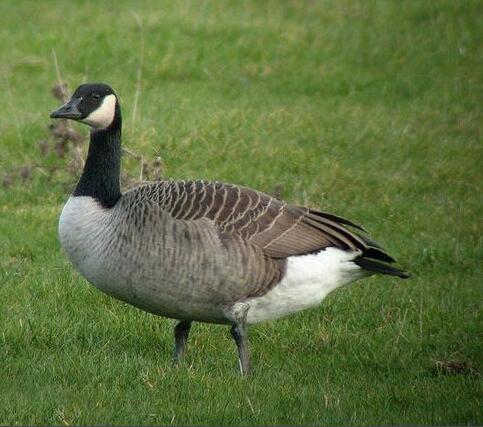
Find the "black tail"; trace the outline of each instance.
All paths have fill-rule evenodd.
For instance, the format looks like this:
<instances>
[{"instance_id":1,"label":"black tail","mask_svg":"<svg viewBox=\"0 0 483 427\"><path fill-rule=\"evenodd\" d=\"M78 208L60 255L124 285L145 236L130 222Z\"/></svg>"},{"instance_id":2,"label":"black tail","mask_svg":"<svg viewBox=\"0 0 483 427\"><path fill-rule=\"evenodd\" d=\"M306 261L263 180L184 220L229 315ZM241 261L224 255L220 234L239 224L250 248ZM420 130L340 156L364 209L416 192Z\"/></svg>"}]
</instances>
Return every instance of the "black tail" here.
<instances>
[{"instance_id":1,"label":"black tail","mask_svg":"<svg viewBox=\"0 0 483 427\"><path fill-rule=\"evenodd\" d=\"M389 275L396 276L404 279L410 277L409 273L402 270L396 268L382 261L363 257L357 257L353 262L360 266L363 269L372 272Z\"/></svg>"}]
</instances>

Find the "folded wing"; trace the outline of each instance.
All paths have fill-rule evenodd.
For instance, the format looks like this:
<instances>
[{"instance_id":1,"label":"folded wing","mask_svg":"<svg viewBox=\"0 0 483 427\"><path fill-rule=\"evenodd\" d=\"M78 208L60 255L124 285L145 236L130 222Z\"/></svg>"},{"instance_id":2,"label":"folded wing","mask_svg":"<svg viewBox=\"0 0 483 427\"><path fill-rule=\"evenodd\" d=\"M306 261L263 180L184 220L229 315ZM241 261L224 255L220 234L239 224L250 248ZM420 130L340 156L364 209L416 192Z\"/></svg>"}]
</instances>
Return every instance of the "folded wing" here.
<instances>
[{"instance_id":1,"label":"folded wing","mask_svg":"<svg viewBox=\"0 0 483 427\"><path fill-rule=\"evenodd\" d=\"M378 244L363 234L363 228L347 220L331 214L289 204L263 193L245 187L216 182L196 181L165 181L146 185L136 190L140 195L156 202L166 211L176 219L191 220L205 218L214 222L221 233L230 233L238 235L263 249L266 255L273 258L285 258L289 256L313 253L328 247L335 247L346 250L360 251L362 257L389 263L395 262Z\"/></svg>"}]
</instances>

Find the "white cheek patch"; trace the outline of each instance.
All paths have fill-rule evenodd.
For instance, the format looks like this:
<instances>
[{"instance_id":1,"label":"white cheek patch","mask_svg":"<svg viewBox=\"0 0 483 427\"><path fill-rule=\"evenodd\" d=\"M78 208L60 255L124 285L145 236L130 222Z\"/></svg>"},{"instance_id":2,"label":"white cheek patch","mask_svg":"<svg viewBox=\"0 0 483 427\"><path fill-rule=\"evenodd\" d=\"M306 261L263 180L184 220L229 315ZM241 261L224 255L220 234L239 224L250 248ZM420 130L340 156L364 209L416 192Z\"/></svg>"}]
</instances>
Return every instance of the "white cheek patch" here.
<instances>
[{"instance_id":1,"label":"white cheek patch","mask_svg":"<svg viewBox=\"0 0 483 427\"><path fill-rule=\"evenodd\" d=\"M115 112L116 99L115 95L111 94L106 96L103 100L102 104L85 118L80 121L87 124L97 129L104 129L108 127L112 122L114 118Z\"/></svg>"}]
</instances>

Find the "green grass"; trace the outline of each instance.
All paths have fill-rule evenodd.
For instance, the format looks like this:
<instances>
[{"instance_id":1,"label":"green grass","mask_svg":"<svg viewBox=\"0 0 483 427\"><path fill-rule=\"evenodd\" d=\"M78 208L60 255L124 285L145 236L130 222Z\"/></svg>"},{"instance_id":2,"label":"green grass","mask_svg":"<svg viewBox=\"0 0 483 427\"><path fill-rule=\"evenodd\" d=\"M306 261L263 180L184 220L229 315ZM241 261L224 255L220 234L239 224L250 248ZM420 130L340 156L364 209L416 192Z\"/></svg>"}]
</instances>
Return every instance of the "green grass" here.
<instances>
[{"instance_id":1,"label":"green grass","mask_svg":"<svg viewBox=\"0 0 483 427\"><path fill-rule=\"evenodd\" d=\"M30 181L0 190L0 424L244 424L482 424L482 201L481 194L482 134L482 10L480 1L251 1L79 2L0 1L0 161L3 175L19 164L39 162L55 166L63 163L54 154L40 159L37 142L47 136L48 114L60 104L48 92L56 80L51 51L55 47L63 76L72 88L84 81L107 81L119 92L124 109L124 145L149 157L162 156L168 177L217 179L280 192L285 199L335 212L365 225L414 276L408 282L386 277L371 278L331 294L319 308L250 329L254 372L247 380L238 376L235 351L226 327L195 324L185 362L178 368L171 367L172 321L146 314L99 293L75 272L60 250L56 235L57 218L74 180L61 171L50 178L37 169ZM136 122L131 121L140 55L140 33L133 11L142 19L144 34L144 67ZM128 159L125 166L135 174L137 165Z\"/></svg>"}]
</instances>

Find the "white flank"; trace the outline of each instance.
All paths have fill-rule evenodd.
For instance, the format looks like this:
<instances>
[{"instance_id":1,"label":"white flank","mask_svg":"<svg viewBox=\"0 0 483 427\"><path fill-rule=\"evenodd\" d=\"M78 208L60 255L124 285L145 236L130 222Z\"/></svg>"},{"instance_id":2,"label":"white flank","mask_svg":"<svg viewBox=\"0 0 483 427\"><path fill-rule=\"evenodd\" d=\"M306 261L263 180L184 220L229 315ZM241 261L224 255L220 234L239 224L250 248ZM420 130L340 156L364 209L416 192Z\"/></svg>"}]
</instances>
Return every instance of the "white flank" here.
<instances>
[{"instance_id":1,"label":"white flank","mask_svg":"<svg viewBox=\"0 0 483 427\"><path fill-rule=\"evenodd\" d=\"M91 113L85 118L80 121L87 124L97 129L104 129L108 127L112 122L114 118L115 112L116 99L115 95L111 94L104 97L103 101L99 107Z\"/></svg>"},{"instance_id":2,"label":"white flank","mask_svg":"<svg viewBox=\"0 0 483 427\"><path fill-rule=\"evenodd\" d=\"M247 301L250 306L247 316L248 323L256 323L277 318L318 305L329 293L337 288L367 275L359 266L351 261L361 253L356 251L350 252L335 248L328 248L315 254L288 257L286 273L281 282L266 294L260 297L252 298Z\"/></svg>"}]
</instances>

